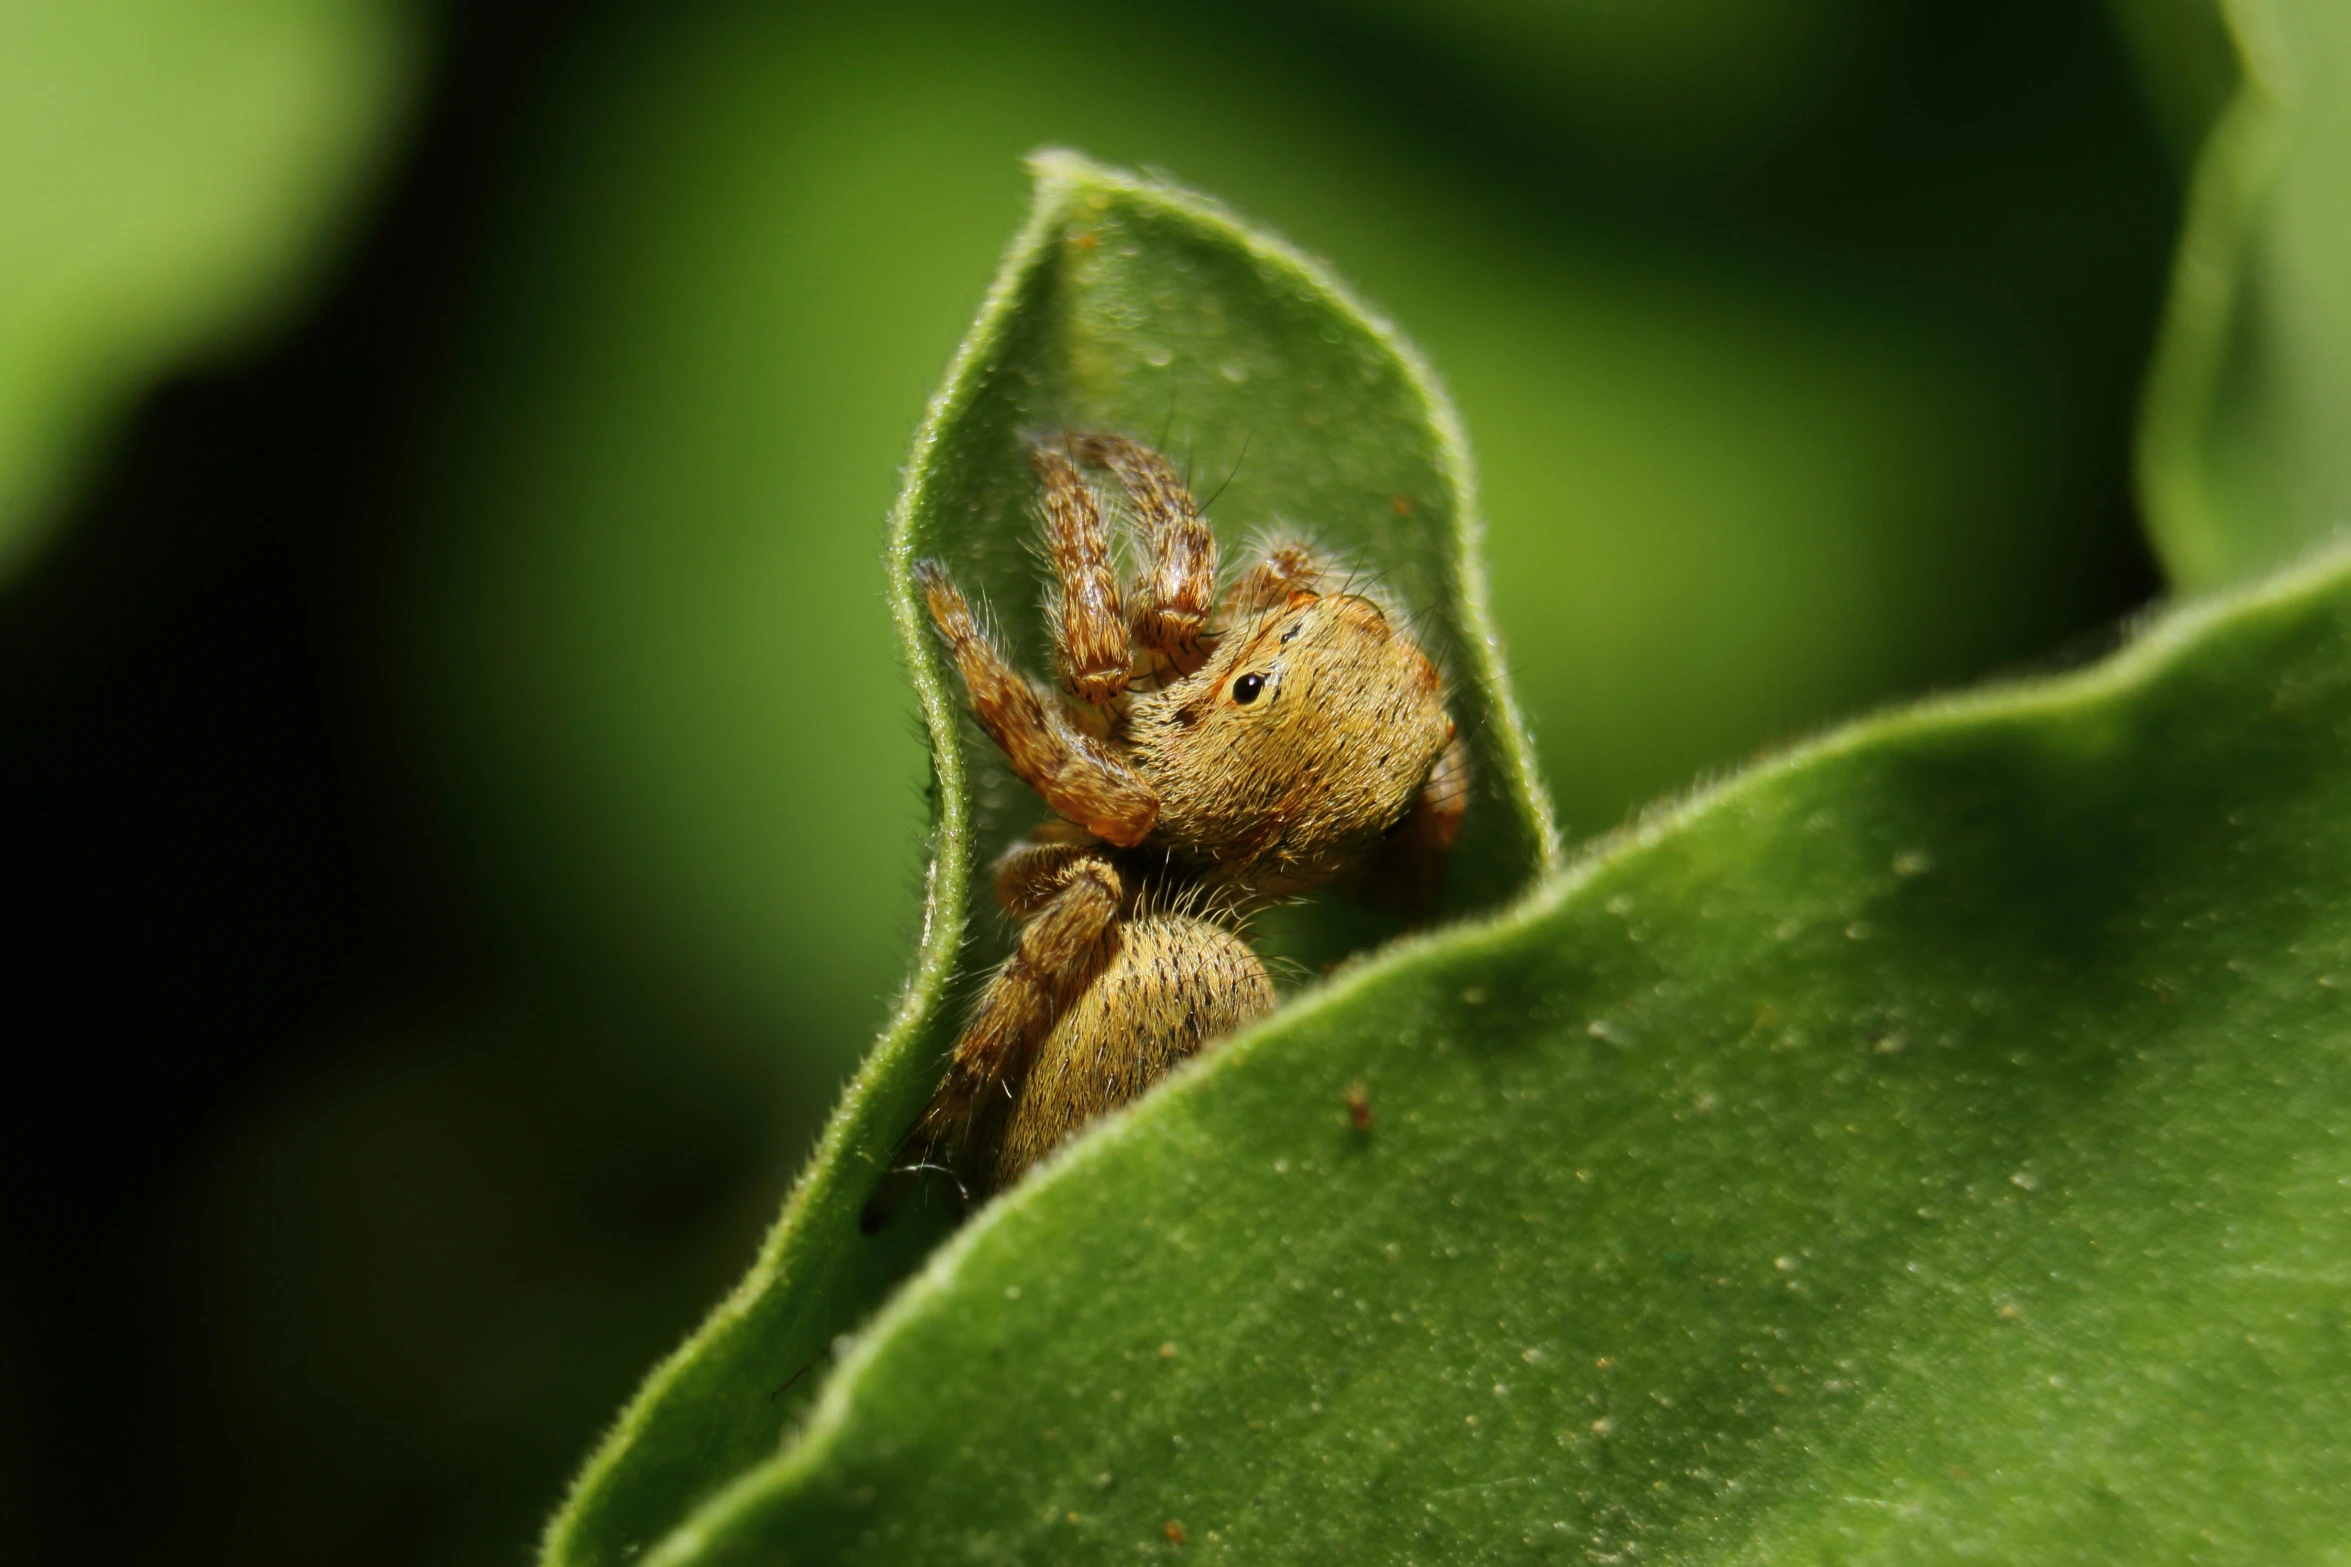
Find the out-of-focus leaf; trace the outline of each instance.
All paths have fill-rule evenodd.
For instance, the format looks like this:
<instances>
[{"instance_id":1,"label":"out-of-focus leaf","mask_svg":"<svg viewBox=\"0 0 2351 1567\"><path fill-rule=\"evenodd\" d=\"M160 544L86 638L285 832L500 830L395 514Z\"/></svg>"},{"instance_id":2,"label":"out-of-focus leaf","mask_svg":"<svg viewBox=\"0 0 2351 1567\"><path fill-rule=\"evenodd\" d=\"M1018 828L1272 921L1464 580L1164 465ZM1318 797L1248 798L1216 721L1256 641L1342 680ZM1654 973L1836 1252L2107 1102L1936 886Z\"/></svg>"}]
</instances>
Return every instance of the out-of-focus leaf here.
<instances>
[{"instance_id":1,"label":"out-of-focus leaf","mask_svg":"<svg viewBox=\"0 0 2351 1567\"><path fill-rule=\"evenodd\" d=\"M978 1218L885 1313L845 1360L802 1436L643 1555L659 1567L745 1563L1097 1562L1225 1551L1248 1561L2335 1561L2351 1484L2351 1026L2351 571L2341 559L2180 615L2099 669L1867 722L1729 783L1594 854L1518 912L1372 963L1209 1057ZM1368 1084L1374 1123L1355 1129L1346 1095Z\"/></svg>"},{"instance_id":2,"label":"out-of-focus leaf","mask_svg":"<svg viewBox=\"0 0 2351 1567\"><path fill-rule=\"evenodd\" d=\"M401 117L418 63L417 17L401 0L221 0L197 7L164 0L0 0L0 372L0 575L24 557L114 416L167 367L251 333L279 316L380 159Z\"/></svg>"},{"instance_id":3,"label":"out-of-focus leaf","mask_svg":"<svg viewBox=\"0 0 2351 1567\"><path fill-rule=\"evenodd\" d=\"M2334 0L2115 0L2157 102L2172 125L2203 130L2163 333L2148 385L2138 453L2140 484L2151 536L2175 585L2193 591L2255 574L2287 560L2351 523L2351 10ZM2214 91L2216 79L2234 82L2226 97Z\"/></svg>"},{"instance_id":4,"label":"out-of-focus leaf","mask_svg":"<svg viewBox=\"0 0 2351 1567\"><path fill-rule=\"evenodd\" d=\"M1022 432L1057 427L1154 431L1174 411L1197 473L1232 475L1213 508L1228 548L1277 519L1308 526L1415 610L1422 642L1455 673L1454 713L1475 754L1476 789L1445 892L1452 909L1490 907L1552 866L1557 841L1494 650L1475 553L1478 524L1468 456L1456 421L1426 369L1316 265L1189 194L1056 153L1037 159L1037 203L920 434L891 531L891 602L934 745L933 858L918 965L893 1026L849 1091L751 1275L696 1337L659 1369L592 1461L548 1535L549 1563L621 1563L680 1523L692 1505L773 1449L783 1422L777 1396L867 1312L938 1230L910 1213L878 1241L858 1234L857 1212L929 1092L991 943L969 939L971 868L1043 813L970 725L911 588L914 559L943 557L966 588L986 593L1018 654L1041 660L1033 502ZM1310 951L1337 954L1362 934L1357 922L1305 912L1292 933Z\"/></svg>"}]
</instances>

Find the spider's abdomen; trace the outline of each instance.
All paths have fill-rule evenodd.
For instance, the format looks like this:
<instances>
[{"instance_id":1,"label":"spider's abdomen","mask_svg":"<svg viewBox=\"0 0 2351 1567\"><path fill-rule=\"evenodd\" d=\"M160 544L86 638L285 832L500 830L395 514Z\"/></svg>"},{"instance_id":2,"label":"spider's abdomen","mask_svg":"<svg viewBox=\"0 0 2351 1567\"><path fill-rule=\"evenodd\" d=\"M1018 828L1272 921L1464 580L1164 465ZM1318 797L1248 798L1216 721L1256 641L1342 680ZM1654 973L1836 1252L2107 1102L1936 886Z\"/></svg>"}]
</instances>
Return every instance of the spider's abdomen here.
<instances>
[{"instance_id":1,"label":"spider's abdomen","mask_svg":"<svg viewBox=\"0 0 2351 1567\"><path fill-rule=\"evenodd\" d=\"M1006 1187L1076 1130L1134 1098L1202 1045L1273 1009L1275 994L1265 968L1251 947L1232 931L1197 917L1160 915L1135 918L1112 929L1100 970L1075 996L1038 1047L1004 1132L992 1181L997 1190Z\"/></svg>"}]
</instances>

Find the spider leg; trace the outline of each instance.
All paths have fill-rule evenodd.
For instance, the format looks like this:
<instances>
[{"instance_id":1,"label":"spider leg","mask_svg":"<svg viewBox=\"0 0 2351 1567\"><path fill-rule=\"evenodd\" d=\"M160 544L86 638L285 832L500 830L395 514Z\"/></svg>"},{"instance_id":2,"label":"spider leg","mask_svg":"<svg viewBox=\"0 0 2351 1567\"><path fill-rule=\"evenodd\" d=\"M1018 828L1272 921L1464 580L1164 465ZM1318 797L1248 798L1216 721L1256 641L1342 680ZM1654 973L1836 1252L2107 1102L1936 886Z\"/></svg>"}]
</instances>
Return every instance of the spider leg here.
<instances>
[{"instance_id":1,"label":"spider leg","mask_svg":"<svg viewBox=\"0 0 2351 1567\"><path fill-rule=\"evenodd\" d=\"M1131 654L1108 537L1096 499L1064 449L1039 443L1029 447L1029 459L1043 486L1045 533L1059 593L1047 600L1057 662L1065 688L1082 700L1097 707L1115 700L1127 686Z\"/></svg>"},{"instance_id":2,"label":"spider leg","mask_svg":"<svg viewBox=\"0 0 2351 1567\"><path fill-rule=\"evenodd\" d=\"M1125 491L1144 526L1149 559L1134 583L1133 629L1136 641L1184 675L1196 671L1207 659L1200 640L1208 627L1219 566L1216 538L1191 494L1165 456L1128 438L1111 434L1081 434L1070 437L1072 451L1084 462L1110 470Z\"/></svg>"},{"instance_id":3,"label":"spider leg","mask_svg":"<svg viewBox=\"0 0 2351 1567\"><path fill-rule=\"evenodd\" d=\"M1420 843L1438 852L1448 852L1458 839L1461 822L1468 806L1473 780L1468 742L1455 731L1431 770L1397 837Z\"/></svg>"},{"instance_id":4,"label":"spider leg","mask_svg":"<svg viewBox=\"0 0 2351 1567\"><path fill-rule=\"evenodd\" d=\"M1000 907L1015 918L1028 919L1052 902L1066 880L1070 867L1079 859L1101 853L1101 841L1067 821L1053 820L1039 825L1028 837L1012 845L994 862L993 886Z\"/></svg>"},{"instance_id":5,"label":"spider leg","mask_svg":"<svg viewBox=\"0 0 2351 1567\"><path fill-rule=\"evenodd\" d=\"M1457 733L1439 756L1410 809L1377 849L1365 868L1362 890L1374 900L1419 915L1434 902L1442 880L1447 856L1457 840L1470 797L1473 779L1468 744Z\"/></svg>"},{"instance_id":6,"label":"spider leg","mask_svg":"<svg viewBox=\"0 0 2351 1567\"><path fill-rule=\"evenodd\" d=\"M1097 854L1076 857L1064 870L1058 890L1023 928L1013 953L989 983L956 1045L944 1080L902 1144L890 1169L860 1218L868 1234L881 1227L900 1196L922 1169L943 1162L964 1178L983 1182L994 1166L1002 1130L1035 1049L1073 996L1082 992L1098 965L1104 937L1117 917L1125 887L1107 857Z\"/></svg>"},{"instance_id":7,"label":"spider leg","mask_svg":"<svg viewBox=\"0 0 2351 1567\"><path fill-rule=\"evenodd\" d=\"M1217 614L1218 627L1228 629L1285 604L1294 593L1321 591L1326 572L1323 564L1304 541L1279 534L1263 541L1255 553L1257 557L1231 585Z\"/></svg>"},{"instance_id":8,"label":"spider leg","mask_svg":"<svg viewBox=\"0 0 2351 1567\"><path fill-rule=\"evenodd\" d=\"M937 561L917 561L914 572L932 619L957 666L978 721L1005 754L1015 772L1056 812L1101 838L1126 847L1140 842L1149 832L1159 812L1159 798L1141 776L1104 744L1074 727L1055 700L1040 692L1010 664L978 625L965 598Z\"/></svg>"}]
</instances>

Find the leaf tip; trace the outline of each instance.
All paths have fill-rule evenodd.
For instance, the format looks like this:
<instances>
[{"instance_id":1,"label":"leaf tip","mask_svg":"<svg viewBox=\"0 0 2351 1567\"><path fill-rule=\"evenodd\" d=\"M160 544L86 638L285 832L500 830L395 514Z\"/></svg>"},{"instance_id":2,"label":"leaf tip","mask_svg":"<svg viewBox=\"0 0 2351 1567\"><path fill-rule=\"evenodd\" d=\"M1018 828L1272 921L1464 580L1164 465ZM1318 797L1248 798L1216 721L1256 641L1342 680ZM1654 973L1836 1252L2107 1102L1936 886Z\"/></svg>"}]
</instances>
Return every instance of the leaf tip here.
<instances>
[{"instance_id":1,"label":"leaf tip","mask_svg":"<svg viewBox=\"0 0 2351 1567\"><path fill-rule=\"evenodd\" d=\"M1035 204L1040 209L1058 206L1081 188L1101 183L1109 172L1106 167L1076 149L1055 145L1046 145L1033 150L1024 160L1035 186Z\"/></svg>"}]
</instances>

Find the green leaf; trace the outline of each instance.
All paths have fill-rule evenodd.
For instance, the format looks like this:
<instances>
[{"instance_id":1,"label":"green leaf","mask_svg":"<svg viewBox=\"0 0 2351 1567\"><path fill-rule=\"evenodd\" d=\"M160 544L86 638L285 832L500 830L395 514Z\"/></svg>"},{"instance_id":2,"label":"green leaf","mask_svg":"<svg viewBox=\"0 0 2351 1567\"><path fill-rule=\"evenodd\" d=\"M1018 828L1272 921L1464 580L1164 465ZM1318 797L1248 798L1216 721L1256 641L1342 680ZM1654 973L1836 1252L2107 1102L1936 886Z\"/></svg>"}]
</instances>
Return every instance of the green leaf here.
<instances>
[{"instance_id":1,"label":"green leaf","mask_svg":"<svg viewBox=\"0 0 2351 1567\"><path fill-rule=\"evenodd\" d=\"M2351 1016L2351 570L2341 560L2175 616L2101 668L1861 723L1699 797L1592 854L1520 910L1369 964L1200 1063L971 1224L860 1340L798 1440L646 1554L656 1564L1127 1560L1222 1544L1246 1561L2338 1561L2351 1480ZM1375 1124L1354 1131L1343 1095L1367 1083Z\"/></svg>"},{"instance_id":2,"label":"green leaf","mask_svg":"<svg viewBox=\"0 0 2351 1567\"><path fill-rule=\"evenodd\" d=\"M546 1561L574 1565L626 1561L682 1523L694 1505L768 1456L811 1392L836 1338L856 1326L943 1236L948 1217L935 1206L905 1213L878 1239L858 1234L857 1210L933 1085L970 993L1007 942L1004 923L974 903L972 868L1038 821L1043 811L972 725L912 592L914 559L943 557L964 586L985 596L1016 654L1044 668L1030 477L1021 436L1040 427L1099 427L1146 433L1188 461L1229 545L1276 520L1303 526L1378 578L1418 614L1422 640L1453 675L1455 717L1474 747L1477 788L1441 901L1448 913L1494 907L1556 863L1557 836L1499 665L1476 559L1477 515L1465 441L1442 394L1415 355L1314 263L1190 193L1053 152L1035 159L1036 204L920 433L891 529L891 604L934 747L933 850L917 966L893 1023L850 1089L749 1276L695 1336L656 1371L584 1471L545 1541ZM1273 941L1307 973L1395 931L1363 912L1332 902L1287 910Z\"/></svg>"},{"instance_id":3,"label":"green leaf","mask_svg":"<svg viewBox=\"0 0 2351 1567\"><path fill-rule=\"evenodd\" d=\"M2172 582L2191 590L2242 579L2285 562L2351 520L2351 200L2351 11L2335 0L2116 0L2165 122L2203 130L2165 322L2146 393L2136 461L2149 530Z\"/></svg>"},{"instance_id":4,"label":"green leaf","mask_svg":"<svg viewBox=\"0 0 2351 1567\"><path fill-rule=\"evenodd\" d=\"M0 274L0 575L25 556L112 419L166 367L269 324L343 217L352 191L375 167L408 99L421 42L411 8L388 0L232 0L195 7L152 0L8 0L0 5Z\"/></svg>"}]
</instances>

